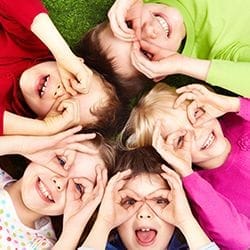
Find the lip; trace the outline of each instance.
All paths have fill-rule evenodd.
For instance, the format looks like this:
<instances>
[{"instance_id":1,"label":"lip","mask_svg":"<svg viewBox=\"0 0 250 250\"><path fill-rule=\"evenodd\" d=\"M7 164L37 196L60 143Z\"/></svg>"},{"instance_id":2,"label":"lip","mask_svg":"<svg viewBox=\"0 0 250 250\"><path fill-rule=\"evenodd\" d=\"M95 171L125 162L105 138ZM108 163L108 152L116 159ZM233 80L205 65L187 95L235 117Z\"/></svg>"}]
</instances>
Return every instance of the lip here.
<instances>
[{"instance_id":1,"label":"lip","mask_svg":"<svg viewBox=\"0 0 250 250\"><path fill-rule=\"evenodd\" d=\"M164 19L168 26L168 33L167 38L171 38L170 37L172 33L172 29L171 24L170 24L168 19L164 14L160 13L155 13L155 16L159 16L163 19ZM164 30L163 27L162 29Z\"/></svg>"},{"instance_id":2,"label":"lip","mask_svg":"<svg viewBox=\"0 0 250 250\"><path fill-rule=\"evenodd\" d=\"M48 198L44 193L44 192L41 191L40 185L42 184L42 185L46 190L51 197L53 197L50 191L44 182L38 177L35 185L36 190L42 200L47 203L52 204L50 203L55 203L55 201Z\"/></svg>"},{"instance_id":3,"label":"lip","mask_svg":"<svg viewBox=\"0 0 250 250\"><path fill-rule=\"evenodd\" d=\"M214 131L211 131L208 135L201 148L201 150L206 150L212 147L214 144L216 140L216 135Z\"/></svg>"},{"instance_id":4,"label":"lip","mask_svg":"<svg viewBox=\"0 0 250 250\"><path fill-rule=\"evenodd\" d=\"M157 230L153 228L149 227L145 227L147 226L143 227L140 227L136 229L135 230L135 237L138 244L145 247L148 246L150 246L154 244L156 240L157 236ZM147 241L142 241L138 238L137 233L137 232L142 230L144 229L149 229L149 231L153 231L155 232L155 236L151 239L153 240Z\"/></svg>"}]
</instances>

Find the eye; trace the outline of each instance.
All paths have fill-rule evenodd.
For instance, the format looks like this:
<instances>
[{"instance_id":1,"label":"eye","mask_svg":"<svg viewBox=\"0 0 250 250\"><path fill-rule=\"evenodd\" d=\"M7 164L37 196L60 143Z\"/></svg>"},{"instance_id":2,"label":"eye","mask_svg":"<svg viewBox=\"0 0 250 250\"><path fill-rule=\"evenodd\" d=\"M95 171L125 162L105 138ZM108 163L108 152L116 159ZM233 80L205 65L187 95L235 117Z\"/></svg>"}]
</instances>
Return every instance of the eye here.
<instances>
[{"instance_id":1,"label":"eye","mask_svg":"<svg viewBox=\"0 0 250 250\"><path fill-rule=\"evenodd\" d=\"M84 193L85 188L82 184L78 183L75 183L75 186L77 190L80 194L80 199Z\"/></svg>"},{"instance_id":2,"label":"eye","mask_svg":"<svg viewBox=\"0 0 250 250\"><path fill-rule=\"evenodd\" d=\"M183 144L184 140L184 138L185 137L182 136L178 137L175 143L175 147L177 148L181 148Z\"/></svg>"},{"instance_id":3,"label":"eye","mask_svg":"<svg viewBox=\"0 0 250 250\"><path fill-rule=\"evenodd\" d=\"M150 61L153 57L154 56L150 53L146 51L141 49L141 51Z\"/></svg>"},{"instance_id":4,"label":"eye","mask_svg":"<svg viewBox=\"0 0 250 250\"><path fill-rule=\"evenodd\" d=\"M132 29L132 22L130 21L126 21L127 27L131 29Z\"/></svg>"},{"instance_id":5,"label":"eye","mask_svg":"<svg viewBox=\"0 0 250 250\"><path fill-rule=\"evenodd\" d=\"M129 208L129 207L134 205L137 201L135 199L128 197L126 197L126 198L122 200L121 205L125 208Z\"/></svg>"},{"instance_id":6,"label":"eye","mask_svg":"<svg viewBox=\"0 0 250 250\"><path fill-rule=\"evenodd\" d=\"M202 116L205 112L202 108L197 108L194 113L194 117L197 119Z\"/></svg>"},{"instance_id":7,"label":"eye","mask_svg":"<svg viewBox=\"0 0 250 250\"><path fill-rule=\"evenodd\" d=\"M61 166L65 166L66 162L66 160L59 156L57 156L57 159L59 163Z\"/></svg>"},{"instance_id":8,"label":"eye","mask_svg":"<svg viewBox=\"0 0 250 250\"><path fill-rule=\"evenodd\" d=\"M155 201L158 205L165 206L170 202L166 199L162 197L157 197L155 200Z\"/></svg>"}]
</instances>

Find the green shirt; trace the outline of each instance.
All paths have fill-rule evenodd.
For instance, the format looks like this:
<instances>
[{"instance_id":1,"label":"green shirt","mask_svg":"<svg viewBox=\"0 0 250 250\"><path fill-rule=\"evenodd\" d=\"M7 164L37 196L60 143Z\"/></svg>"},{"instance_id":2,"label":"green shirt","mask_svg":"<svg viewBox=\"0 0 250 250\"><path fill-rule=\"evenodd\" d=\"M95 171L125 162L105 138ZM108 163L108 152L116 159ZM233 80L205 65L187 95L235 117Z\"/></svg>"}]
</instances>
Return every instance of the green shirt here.
<instances>
[{"instance_id":1,"label":"green shirt","mask_svg":"<svg viewBox=\"0 0 250 250\"><path fill-rule=\"evenodd\" d=\"M184 22L186 29L186 42L182 54L195 58L211 60L211 65L209 69L206 81L210 83L230 90L241 95L249 97L250 93L250 28L247 26L250 25L250 0L160 0L146 0L145 2L165 4L177 8L183 16Z\"/></svg>"}]
</instances>

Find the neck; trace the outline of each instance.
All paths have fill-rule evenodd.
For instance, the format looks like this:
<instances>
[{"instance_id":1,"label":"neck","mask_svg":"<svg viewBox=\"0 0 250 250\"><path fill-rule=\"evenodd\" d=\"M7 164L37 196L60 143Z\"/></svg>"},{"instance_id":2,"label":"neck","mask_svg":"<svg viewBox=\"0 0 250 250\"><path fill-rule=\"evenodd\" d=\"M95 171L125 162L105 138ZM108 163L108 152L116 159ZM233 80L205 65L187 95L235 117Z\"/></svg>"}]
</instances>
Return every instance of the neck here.
<instances>
[{"instance_id":1,"label":"neck","mask_svg":"<svg viewBox=\"0 0 250 250\"><path fill-rule=\"evenodd\" d=\"M18 217L22 223L26 226L31 228L35 228L35 221L41 218L43 216L35 212L26 207L22 199L21 188L21 179L16 182L12 183L9 185L5 187L5 189L9 194L11 198L12 202L14 206Z\"/></svg>"}]
</instances>

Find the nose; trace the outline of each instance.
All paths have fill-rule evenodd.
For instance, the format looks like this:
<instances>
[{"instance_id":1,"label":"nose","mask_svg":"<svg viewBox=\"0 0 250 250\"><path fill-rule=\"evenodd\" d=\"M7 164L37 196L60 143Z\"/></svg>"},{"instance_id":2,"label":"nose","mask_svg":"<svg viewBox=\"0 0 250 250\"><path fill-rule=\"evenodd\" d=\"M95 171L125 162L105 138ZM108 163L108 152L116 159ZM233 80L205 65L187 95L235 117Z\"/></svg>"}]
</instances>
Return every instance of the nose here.
<instances>
[{"instance_id":1,"label":"nose","mask_svg":"<svg viewBox=\"0 0 250 250\"><path fill-rule=\"evenodd\" d=\"M57 88L56 88L54 93L54 97L57 98L64 95L66 92L62 84L60 82L57 86Z\"/></svg>"},{"instance_id":2,"label":"nose","mask_svg":"<svg viewBox=\"0 0 250 250\"><path fill-rule=\"evenodd\" d=\"M158 33L155 26L154 25L154 21L152 20L150 20L146 22L142 25L142 37L144 40L151 39L156 39L158 34Z\"/></svg>"},{"instance_id":3,"label":"nose","mask_svg":"<svg viewBox=\"0 0 250 250\"><path fill-rule=\"evenodd\" d=\"M67 183L67 182L66 178L57 176L54 176L52 179L53 184L55 185L57 190L61 192L62 191L64 190Z\"/></svg>"},{"instance_id":4,"label":"nose","mask_svg":"<svg viewBox=\"0 0 250 250\"><path fill-rule=\"evenodd\" d=\"M145 202L142 207L138 210L137 215L137 219L140 220L149 220L153 218L153 213L154 213L150 207L149 207Z\"/></svg>"}]
</instances>

